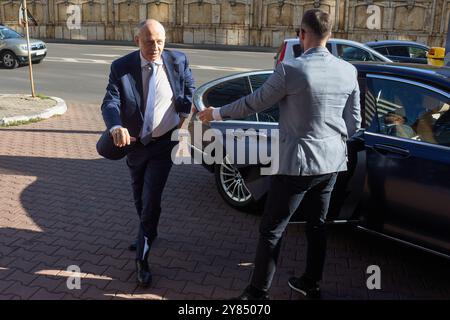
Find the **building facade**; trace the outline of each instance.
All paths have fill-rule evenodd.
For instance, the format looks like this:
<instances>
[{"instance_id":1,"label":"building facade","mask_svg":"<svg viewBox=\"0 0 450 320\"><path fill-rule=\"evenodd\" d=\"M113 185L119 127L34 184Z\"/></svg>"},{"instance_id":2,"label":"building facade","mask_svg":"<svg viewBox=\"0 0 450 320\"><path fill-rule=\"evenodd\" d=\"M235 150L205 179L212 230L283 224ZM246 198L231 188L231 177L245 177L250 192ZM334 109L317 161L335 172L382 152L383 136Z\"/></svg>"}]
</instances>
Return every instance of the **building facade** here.
<instances>
[{"instance_id":1,"label":"building facade","mask_svg":"<svg viewBox=\"0 0 450 320\"><path fill-rule=\"evenodd\" d=\"M375 40L394 39L413 40L433 46L443 46L447 35L450 12L450 0L394 0L390 1L370 0L27 0L28 8L38 22L38 26L31 27L32 36L41 38L89 40L132 40L135 27L139 21L148 18L154 18L162 22L167 32L167 41L172 43L241 45L278 47L284 38L295 36L295 30L304 11L313 8L320 8L330 13L335 21L333 37L350 39L362 42ZM0 22L21 31L18 21L18 14L21 1L11 0L0 0Z\"/></svg>"}]
</instances>

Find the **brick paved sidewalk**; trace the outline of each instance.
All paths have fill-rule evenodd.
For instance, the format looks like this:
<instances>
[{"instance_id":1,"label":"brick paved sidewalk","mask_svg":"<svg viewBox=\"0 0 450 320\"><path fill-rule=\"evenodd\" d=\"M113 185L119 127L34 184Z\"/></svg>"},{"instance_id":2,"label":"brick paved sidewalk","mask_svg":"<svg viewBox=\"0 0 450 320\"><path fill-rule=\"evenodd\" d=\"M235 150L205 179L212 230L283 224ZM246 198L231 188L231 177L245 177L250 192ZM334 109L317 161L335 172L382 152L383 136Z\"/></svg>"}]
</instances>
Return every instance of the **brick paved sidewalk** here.
<instances>
[{"instance_id":1,"label":"brick paved sidewalk","mask_svg":"<svg viewBox=\"0 0 450 320\"><path fill-rule=\"evenodd\" d=\"M163 197L163 209L158 238L153 246L150 258L154 279L152 287L144 290L136 287L134 276L134 254L125 249L135 236L138 222L133 205L128 172L124 161L114 162L100 159L95 150L95 143L104 126L100 116L99 106L68 103L69 111L62 116L29 125L0 129L0 299L225 299L240 293L250 278L259 222L259 217L233 210L222 201L215 188L213 176L201 166L174 166ZM430 298L446 299L450 297L449 262L387 241L340 228L332 228L323 284L324 299L381 299ZM301 274L304 264L305 238L301 226L290 226L285 237L278 271L274 280L271 295L273 299L302 299L287 287L287 278ZM366 289L366 267L372 264L380 265L382 272L382 290L372 291ZM69 290L66 285L68 273L64 271L71 265L79 265L82 275L80 290Z\"/></svg>"}]
</instances>

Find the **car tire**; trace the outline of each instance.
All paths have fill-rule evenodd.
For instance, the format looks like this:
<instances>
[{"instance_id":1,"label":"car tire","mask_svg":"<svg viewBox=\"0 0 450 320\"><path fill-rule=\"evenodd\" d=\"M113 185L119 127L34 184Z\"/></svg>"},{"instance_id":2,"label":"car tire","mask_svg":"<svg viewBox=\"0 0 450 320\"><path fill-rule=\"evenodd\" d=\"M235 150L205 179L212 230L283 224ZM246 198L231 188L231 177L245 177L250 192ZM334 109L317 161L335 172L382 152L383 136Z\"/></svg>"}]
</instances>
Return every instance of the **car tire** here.
<instances>
[{"instance_id":1,"label":"car tire","mask_svg":"<svg viewBox=\"0 0 450 320\"><path fill-rule=\"evenodd\" d=\"M0 59L4 67L8 69L13 69L18 67L19 66L19 62L16 56L13 52L9 51L5 51L0 55Z\"/></svg>"},{"instance_id":2,"label":"car tire","mask_svg":"<svg viewBox=\"0 0 450 320\"><path fill-rule=\"evenodd\" d=\"M39 64L44 60L42 59L38 59L40 60L32 61L33 64Z\"/></svg>"},{"instance_id":3,"label":"car tire","mask_svg":"<svg viewBox=\"0 0 450 320\"><path fill-rule=\"evenodd\" d=\"M221 164L217 164L214 169L215 179L216 185L220 195L226 202L234 208L243 211L252 211L255 209L256 203L251 193L247 187L239 169L229 161L228 155L223 160Z\"/></svg>"}]
</instances>

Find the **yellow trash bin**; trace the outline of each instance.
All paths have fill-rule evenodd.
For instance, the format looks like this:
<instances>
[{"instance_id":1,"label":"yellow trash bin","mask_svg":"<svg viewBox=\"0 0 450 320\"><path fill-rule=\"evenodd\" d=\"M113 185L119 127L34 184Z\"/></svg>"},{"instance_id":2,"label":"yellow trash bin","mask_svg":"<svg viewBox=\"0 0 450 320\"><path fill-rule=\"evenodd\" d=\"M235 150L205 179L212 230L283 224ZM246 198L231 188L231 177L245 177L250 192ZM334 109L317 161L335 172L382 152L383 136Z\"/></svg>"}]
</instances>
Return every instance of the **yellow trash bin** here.
<instances>
[{"instance_id":1,"label":"yellow trash bin","mask_svg":"<svg viewBox=\"0 0 450 320\"><path fill-rule=\"evenodd\" d=\"M431 47L427 54L427 60L429 65L440 66L444 66L445 52L445 48L441 47Z\"/></svg>"}]
</instances>

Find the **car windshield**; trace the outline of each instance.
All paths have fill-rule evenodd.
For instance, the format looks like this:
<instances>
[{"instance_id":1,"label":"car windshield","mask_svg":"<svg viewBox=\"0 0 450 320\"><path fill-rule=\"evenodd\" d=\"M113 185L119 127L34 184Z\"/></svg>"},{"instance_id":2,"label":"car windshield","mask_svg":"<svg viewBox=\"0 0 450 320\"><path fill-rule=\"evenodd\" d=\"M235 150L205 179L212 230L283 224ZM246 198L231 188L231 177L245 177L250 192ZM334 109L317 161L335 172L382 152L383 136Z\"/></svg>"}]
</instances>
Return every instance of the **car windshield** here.
<instances>
[{"instance_id":1,"label":"car windshield","mask_svg":"<svg viewBox=\"0 0 450 320\"><path fill-rule=\"evenodd\" d=\"M0 31L0 39L9 39L18 38L22 38L22 35L18 33L13 30L4 28L1 28Z\"/></svg>"}]
</instances>

